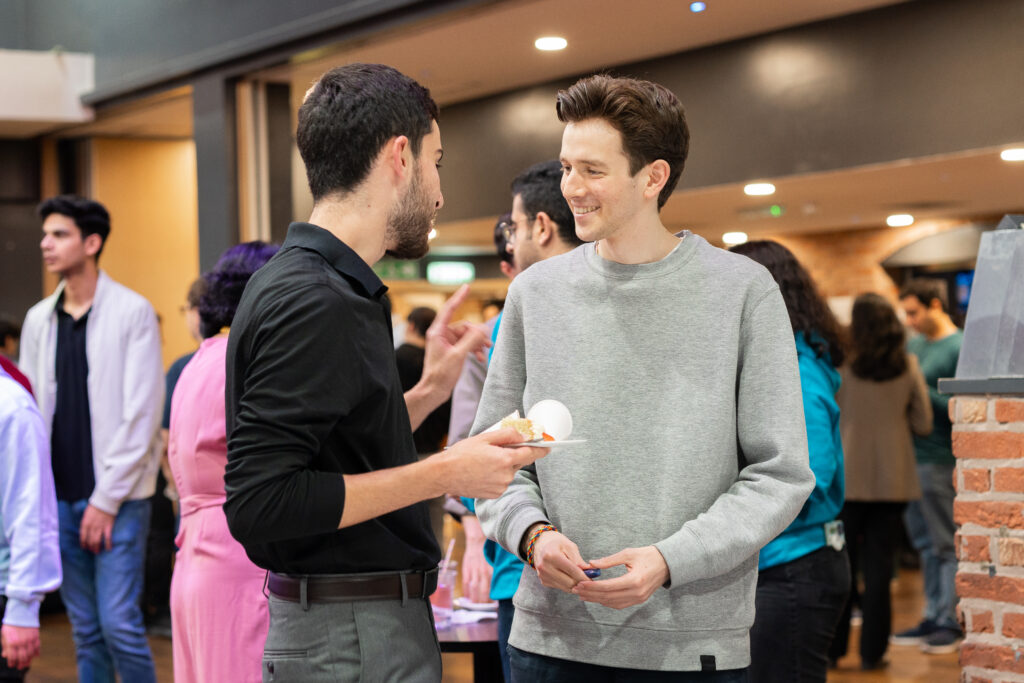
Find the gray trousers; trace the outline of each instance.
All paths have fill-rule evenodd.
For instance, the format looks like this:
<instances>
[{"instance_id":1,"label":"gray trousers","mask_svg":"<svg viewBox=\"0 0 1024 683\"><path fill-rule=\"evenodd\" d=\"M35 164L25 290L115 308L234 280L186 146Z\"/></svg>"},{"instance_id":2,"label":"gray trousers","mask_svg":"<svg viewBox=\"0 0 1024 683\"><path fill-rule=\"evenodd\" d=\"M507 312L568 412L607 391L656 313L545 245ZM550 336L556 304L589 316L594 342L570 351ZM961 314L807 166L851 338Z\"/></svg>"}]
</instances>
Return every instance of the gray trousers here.
<instances>
[{"instance_id":1,"label":"gray trousers","mask_svg":"<svg viewBox=\"0 0 1024 683\"><path fill-rule=\"evenodd\" d=\"M403 605L401 600L375 600L309 604L305 611L301 605L269 595L270 625L263 656L262 675L264 683L390 682L437 683L441 680L441 657L429 601L423 598L410 598Z\"/></svg>"}]
</instances>

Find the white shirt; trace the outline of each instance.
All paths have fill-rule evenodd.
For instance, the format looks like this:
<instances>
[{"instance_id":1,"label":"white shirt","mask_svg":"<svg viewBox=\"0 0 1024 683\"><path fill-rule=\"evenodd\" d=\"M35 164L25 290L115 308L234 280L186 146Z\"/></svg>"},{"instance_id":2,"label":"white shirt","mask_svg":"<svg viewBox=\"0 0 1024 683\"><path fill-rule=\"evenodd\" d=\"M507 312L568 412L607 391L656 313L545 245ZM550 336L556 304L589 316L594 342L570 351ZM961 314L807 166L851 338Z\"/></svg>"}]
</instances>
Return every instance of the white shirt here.
<instances>
[{"instance_id":1,"label":"white shirt","mask_svg":"<svg viewBox=\"0 0 1024 683\"><path fill-rule=\"evenodd\" d=\"M8 374L0 368L0 523L3 532L0 538L0 588L8 600L3 620L4 624L26 627L39 627L39 606L45 594L58 588L62 579L59 546L57 507L48 440L41 416L30 394Z\"/></svg>"}]
</instances>

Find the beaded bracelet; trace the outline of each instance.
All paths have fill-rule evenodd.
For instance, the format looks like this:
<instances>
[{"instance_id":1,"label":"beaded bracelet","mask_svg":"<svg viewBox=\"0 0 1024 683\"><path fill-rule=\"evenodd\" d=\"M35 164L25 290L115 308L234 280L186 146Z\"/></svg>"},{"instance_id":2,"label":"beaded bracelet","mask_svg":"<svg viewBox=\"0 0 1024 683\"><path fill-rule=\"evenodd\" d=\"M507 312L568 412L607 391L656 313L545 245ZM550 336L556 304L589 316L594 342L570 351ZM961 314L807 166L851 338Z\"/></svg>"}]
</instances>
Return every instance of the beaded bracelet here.
<instances>
[{"instance_id":1,"label":"beaded bracelet","mask_svg":"<svg viewBox=\"0 0 1024 683\"><path fill-rule=\"evenodd\" d=\"M534 561L534 551L536 542L540 535L548 531L558 531L557 528L550 524L544 524L535 528L530 534L528 538L525 556L528 564L533 568L535 568Z\"/></svg>"}]
</instances>

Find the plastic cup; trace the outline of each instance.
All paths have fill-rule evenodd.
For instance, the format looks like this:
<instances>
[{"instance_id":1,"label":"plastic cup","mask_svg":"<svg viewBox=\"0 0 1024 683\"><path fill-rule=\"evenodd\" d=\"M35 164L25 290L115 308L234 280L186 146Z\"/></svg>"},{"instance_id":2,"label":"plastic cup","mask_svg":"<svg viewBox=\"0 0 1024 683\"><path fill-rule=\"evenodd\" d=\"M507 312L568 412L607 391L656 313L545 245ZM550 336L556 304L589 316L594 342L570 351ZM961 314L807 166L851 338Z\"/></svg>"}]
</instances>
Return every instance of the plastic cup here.
<instances>
[{"instance_id":1,"label":"plastic cup","mask_svg":"<svg viewBox=\"0 0 1024 683\"><path fill-rule=\"evenodd\" d=\"M446 567L439 569L437 590L430 597L435 620L435 624L438 629L445 628L451 623L453 608L453 590L458 577L457 565L456 561L450 561Z\"/></svg>"}]
</instances>

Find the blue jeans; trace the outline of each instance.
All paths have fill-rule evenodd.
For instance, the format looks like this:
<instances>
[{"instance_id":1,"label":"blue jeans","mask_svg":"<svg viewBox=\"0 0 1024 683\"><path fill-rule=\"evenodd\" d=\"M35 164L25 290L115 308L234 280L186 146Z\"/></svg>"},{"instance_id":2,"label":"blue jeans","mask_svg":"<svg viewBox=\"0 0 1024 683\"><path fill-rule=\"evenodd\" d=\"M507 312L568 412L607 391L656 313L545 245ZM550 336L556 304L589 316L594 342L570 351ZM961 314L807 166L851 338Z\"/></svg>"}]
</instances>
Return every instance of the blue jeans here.
<instances>
[{"instance_id":1,"label":"blue jeans","mask_svg":"<svg viewBox=\"0 0 1024 683\"><path fill-rule=\"evenodd\" d=\"M523 651L510 645L508 649L510 660L512 683L666 683L670 682L687 683L747 683L747 669L721 671L687 671L683 672L642 670L608 667L544 656Z\"/></svg>"},{"instance_id":2,"label":"blue jeans","mask_svg":"<svg viewBox=\"0 0 1024 683\"><path fill-rule=\"evenodd\" d=\"M904 517L911 543L920 554L922 566L926 603L924 618L933 621L943 627L959 629L956 614L957 597L955 590L955 578L957 567L954 539L956 528L953 518L953 505L955 491L952 480L954 465L919 463L917 467L922 493L921 501L913 501L908 504Z\"/></svg>"},{"instance_id":3,"label":"blue jeans","mask_svg":"<svg viewBox=\"0 0 1024 683\"><path fill-rule=\"evenodd\" d=\"M114 683L116 671L126 683L156 683L155 670L144 628L140 604L146 543L150 513L149 500L124 501L115 520L112 533L112 549L93 553L81 547L79 537L81 522L88 500L74 502L58 501L58 508L63 582L60 590L72 628L79 679L82 683Z\"/></svg>"},{"instance_id":4,"label":"blue jeans","mask_svg":"<svg viewBox=\"0 0 1024 683\"><path fill-rule=\"evenodd\" d=\"M824 547L789 562L759 571L757 584L755 621L751 630L751 661L748 680L752 683L824 683L827 677L828 651L850 590L850 565L846 549L837 551L830 547Z\"/></svg>"},{"instance_id":5,"label":"blue jeans","mask_svg":"<svg viewBox=\"0 0 1024 683\"><path fill-rule=\"evenodd\" d=\"M498 633L497 640L504 678L505 683L511 683L510 665L508 650L508 641L515 610L512 598L498 600Z\"/></svg>"}]
</instances>

